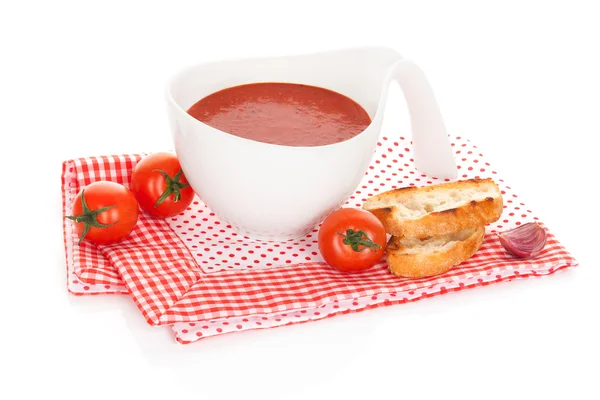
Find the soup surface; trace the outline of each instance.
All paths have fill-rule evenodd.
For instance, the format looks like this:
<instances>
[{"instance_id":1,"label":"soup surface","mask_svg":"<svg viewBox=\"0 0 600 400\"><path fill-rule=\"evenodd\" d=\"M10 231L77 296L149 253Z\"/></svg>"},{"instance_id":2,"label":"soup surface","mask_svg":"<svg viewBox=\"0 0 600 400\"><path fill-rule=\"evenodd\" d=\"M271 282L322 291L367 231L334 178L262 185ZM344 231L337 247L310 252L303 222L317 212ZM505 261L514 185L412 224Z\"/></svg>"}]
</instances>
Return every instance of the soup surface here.
<instances>
[{"instance_id":1,"label":"soup surface","mask_svg":"<svg viewBox=\"0 0 600 400\"><path fill-rule=\"evenodd\" d=\"M318 87L297 84L281 83L255 83L232 87L216 92L198 101L187 111L190 115L210 126L237 136L257 141L288 146L322 146L347 140L361 133L371 122L369 115L358 103L339 93Z\"/></svg>"}]
</instances>

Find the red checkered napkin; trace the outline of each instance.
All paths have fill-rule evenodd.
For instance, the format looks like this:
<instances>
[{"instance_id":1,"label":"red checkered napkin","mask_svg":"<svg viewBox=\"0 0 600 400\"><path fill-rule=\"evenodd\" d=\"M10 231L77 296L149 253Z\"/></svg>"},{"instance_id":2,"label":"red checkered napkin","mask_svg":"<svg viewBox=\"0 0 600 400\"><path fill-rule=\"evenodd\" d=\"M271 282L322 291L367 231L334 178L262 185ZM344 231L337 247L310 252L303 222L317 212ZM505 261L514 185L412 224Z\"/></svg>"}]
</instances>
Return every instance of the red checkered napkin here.
<instances>
[{"instance_id":1,"label":"red checkered napkin","mask_svg":"<svg viewBox=\"0 0 600 400\"><path fill-rule=\"evenodd\" d=\"M503 190L505 209L499 221L489 226L482 248L471 259L443 275L415 280L394 277L388 273L384 262L361 274L342 274L325 265L317 250L316 230L300 240L284 242L258 242L239 235L216 217L198 198L186 211L174 218L162 220L143 214L131 235L124 241L113 245L96 247L85 242L79 247L70 221L65 221L65 242L69 279L69 290L74 293L128 292L150 325L171 325L179 342L189 343L202 338L235 331L266 328L316 320L340 314L411 301L473 287L520 278L546 275L578 264L550 232L546 249L534 260L517 260L506 253L493 233L537 219L467 140L457 137L452 139L461 179L492 177ZM363 182L345 205L358 208L371 195L398 187L439 183L440 179L414 171L409 141L402 137L395 141L382 137ZM65 162L63 170L63 198L65 215L69 214L70 204L81 187L99 179L113 180L127 185L130 172L142 155L129 155L78 159Z\"/></svg>"},{"instance_id":2,"label":"red checkered napkin","mask_svg":"<svg viewBox=\"0 0 600 400\"><path fill-rule=\"evenodd\" d=\"M84 241L78 246L78 238L73 223L65 217L71 214L72 204L79 190L93 182L100 180L106 180L116 182L128 186L131 172L136 164L144 154L136 155L105 156L75 159L64 162L62 170L62 192L63 226L67 271L67 285L69 292L75 295L109 293L129 293L116 269L110 263L100 252L94 244Z\"/></svg>"}]
</instances>

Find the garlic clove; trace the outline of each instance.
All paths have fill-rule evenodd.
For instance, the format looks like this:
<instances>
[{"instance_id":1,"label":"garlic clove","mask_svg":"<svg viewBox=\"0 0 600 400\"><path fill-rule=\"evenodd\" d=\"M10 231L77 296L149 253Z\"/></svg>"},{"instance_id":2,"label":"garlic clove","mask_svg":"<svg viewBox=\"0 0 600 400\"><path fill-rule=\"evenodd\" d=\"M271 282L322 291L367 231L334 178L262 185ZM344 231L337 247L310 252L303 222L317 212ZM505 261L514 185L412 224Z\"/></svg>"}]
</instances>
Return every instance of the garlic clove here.
<instances>
[{"instance_id":1,"label":"garlic clove","mask_svg":"<svg viewBox=\"0 0 600 400\"><path fill-rule=\"evenodd\" d=\"M498 234L499 240L508 253L520 258L529 258L534 257L540 253L544 248L547 242L547 236L545 231L541 226L534 222L530 222L518 227Z\"/></svg>"}]
</instances>

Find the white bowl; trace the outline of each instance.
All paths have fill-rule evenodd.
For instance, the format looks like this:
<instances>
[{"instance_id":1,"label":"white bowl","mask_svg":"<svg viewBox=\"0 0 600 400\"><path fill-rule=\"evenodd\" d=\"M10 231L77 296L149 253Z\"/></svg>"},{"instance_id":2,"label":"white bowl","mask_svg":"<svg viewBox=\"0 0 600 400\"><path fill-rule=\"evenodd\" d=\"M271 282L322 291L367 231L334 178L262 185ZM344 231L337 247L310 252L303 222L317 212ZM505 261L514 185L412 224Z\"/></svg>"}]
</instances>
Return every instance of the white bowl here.
<instances>
[{"instance_id":1,"label":"white bowl","mask_svg":"<svg viewBox=\"0 0 600 400\"><path fill-rule=\"evenodd\" d=\"M392 50L380 48L361 48L298 56L228 61L193 66L178 73L169 81L166 91L168 114L176 152L188 181L201 199L218 217L231 225L234 230L253 239L282 241L299 238L308 233L328 215L342 205L358 186L369 165L379 136L388 86L391 79L406 77L408 84L403 86L413 121L413 132L419 123L437 139L448 140L432 94L424 77L406 70L406 66L417 68ZM372 119L372 123L361 133L346 141L325 146L305 147L283 146L254 141L229 134L209 126L190 116L185 110L202 98L224 88L255 82L283 82L307 84L333 90L351 98L362 106ZM442 158L447 157L446 151L454 164L448 142ZM409 95L410 90L423 92L416 97ZM411 89L415 79L420 87Z\"/></svg>"}]
</instances>

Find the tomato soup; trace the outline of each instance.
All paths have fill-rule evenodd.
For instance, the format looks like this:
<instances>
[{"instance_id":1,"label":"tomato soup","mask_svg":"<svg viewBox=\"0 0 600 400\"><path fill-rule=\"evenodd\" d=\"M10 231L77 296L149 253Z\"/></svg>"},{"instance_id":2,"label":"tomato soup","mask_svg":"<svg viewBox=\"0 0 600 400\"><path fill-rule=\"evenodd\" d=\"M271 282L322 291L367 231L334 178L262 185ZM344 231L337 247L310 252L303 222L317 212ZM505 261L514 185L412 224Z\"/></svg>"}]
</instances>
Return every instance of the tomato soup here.
<instances>
[{"instance_id":1,"label":"tomato soup","mask_svg":"<svg viewBox=\"0 0 600 400\"><path fill-rule=\"evenodd\" d=\"M214 93L198 101L187 112L195 118L213 127L236 136L267 143L290 146L319 146L342 142L359 134L372 122L366 111L352 99L333 91L318 87L298 84L282 83L255 83L232 87Z\"/></svg>"}]
</instances>

